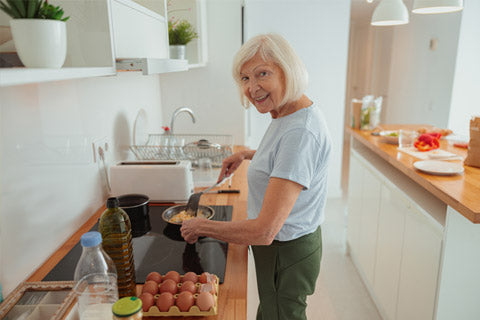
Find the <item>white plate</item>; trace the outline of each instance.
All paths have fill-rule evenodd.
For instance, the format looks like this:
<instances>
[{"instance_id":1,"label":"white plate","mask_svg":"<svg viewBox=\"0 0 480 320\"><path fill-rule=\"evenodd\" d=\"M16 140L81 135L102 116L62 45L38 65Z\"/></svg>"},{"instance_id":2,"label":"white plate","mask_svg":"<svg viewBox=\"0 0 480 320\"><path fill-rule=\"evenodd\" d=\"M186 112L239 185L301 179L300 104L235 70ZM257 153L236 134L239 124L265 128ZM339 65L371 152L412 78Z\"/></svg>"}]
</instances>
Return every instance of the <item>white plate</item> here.
<instances>
[{"instance_id":1,"label":"white plate","mask_svg":"<svg viewBox=\"0 0 480 320\"><path fill-rule=\"evenodd\" d=\"M424 161L418 161L414 163L414 167L419 170L429 174L438 175L450 175L459 174L464 172L464 168L462 164L458 163L448 162L436 160L426 160Z\"/></svg>"},{"instance_id":2,"label":"white plate","mask_svg":"<svg viewBox=\"0 0 480 320\"><path fill-rule=\"evenodd\" d=\"M383 142L393 144L398 144L399 135L399 131L397 130L391 130L387 131L383 131L379 132L380 137ZM398 135L394 136L390 135L393 133L395 133Z\"/></svg>"},{"instance_id":3,"label":"white plate","mask_svg":"<svg viewBox=\"0 0 480 320\"><path fill-rule=\"evenodd\" d=\"M144 145L147 143L148 137L148 119L146 111L144 109L140 109L137 114L136 118L134 122L133 131L133 144L136 145Z\"/></svg>"}]
</instances>

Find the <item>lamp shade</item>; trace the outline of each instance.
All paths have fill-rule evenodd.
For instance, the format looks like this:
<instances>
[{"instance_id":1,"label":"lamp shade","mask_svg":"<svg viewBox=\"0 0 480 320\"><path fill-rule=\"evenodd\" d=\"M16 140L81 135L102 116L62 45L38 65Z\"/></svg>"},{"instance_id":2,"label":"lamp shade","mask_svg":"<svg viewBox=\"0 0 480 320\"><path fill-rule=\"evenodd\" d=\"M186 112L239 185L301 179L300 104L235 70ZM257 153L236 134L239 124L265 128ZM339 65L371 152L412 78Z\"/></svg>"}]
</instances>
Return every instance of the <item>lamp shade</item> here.
<instances>
[{"instance_id":1,"label":"lamp shade","mask_svg":"<svg viewBox=\"0 0 480 320\"><path fill-rule=\"evenodd\" d=\"M374 11L372 16L371 25L378 26L400 25L409 23L409 18L408 11L405 5L402 0L382 0L378 5Z\"/></svg>"},{"instance_id":2,"label":"lamp shade","mask_svg":"<svg viewBox=\"0 0 480 320\"><path fill-rule=\"evenodd\" d=\"M441 13L454 12L459 11L463 9L463 0L415 0L413 6L412 12L420 14L430 14Z\"/></svg>"}]
</instances>

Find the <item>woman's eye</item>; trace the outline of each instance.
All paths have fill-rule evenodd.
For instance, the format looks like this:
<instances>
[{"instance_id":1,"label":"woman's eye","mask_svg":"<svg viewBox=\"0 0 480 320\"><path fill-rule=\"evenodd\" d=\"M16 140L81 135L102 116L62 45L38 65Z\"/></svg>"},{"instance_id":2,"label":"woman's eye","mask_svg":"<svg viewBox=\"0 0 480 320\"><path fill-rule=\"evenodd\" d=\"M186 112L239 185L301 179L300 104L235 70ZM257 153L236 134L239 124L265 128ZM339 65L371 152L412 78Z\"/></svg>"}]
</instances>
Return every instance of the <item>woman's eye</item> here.
<instances>
[{"instance_id":1,"label":"woman's eye","mask_svg":"<svg viewBox=\"0 0 480 320\"><path fill-rule=\"evenodd\" d=\"M261 72L260 71L260 76L262 76L262 77L267 75L267 72L265 71Z\"/></svg>"},{"instance_id":2,"label":"woman's eye","mask_svg":"<svg viewBox=\"0 0 480 320\"><path fill-rule=\"evenodd\" d=\"M248 80L248 77L244 76L245 77L241 77L241 81L244 82Z\"/></svg>"}]
</instances>

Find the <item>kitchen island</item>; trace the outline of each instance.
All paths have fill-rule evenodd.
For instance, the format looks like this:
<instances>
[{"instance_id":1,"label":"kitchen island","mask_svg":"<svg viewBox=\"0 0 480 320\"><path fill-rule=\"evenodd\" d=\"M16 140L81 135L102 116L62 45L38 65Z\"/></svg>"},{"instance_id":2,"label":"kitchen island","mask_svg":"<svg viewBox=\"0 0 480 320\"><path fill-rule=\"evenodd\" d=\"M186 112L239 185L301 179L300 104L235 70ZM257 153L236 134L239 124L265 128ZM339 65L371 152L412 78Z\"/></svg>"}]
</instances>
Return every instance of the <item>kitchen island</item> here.
<instances>
[{"instance_id":1,"label":"kitchen island","mask_svg":"<svg viewBox=\"0 0 480 320\"><path fill-rule=\"evenodd\" d=\"M245 320L247 311L247 269L248 259L247 246L233 244L229 244L227 258L224 283L219 286L218 303L218 313L216 316L202 317L184 317L181 319L237 319ZM240 194L208 194L202 195L200 204L212 206L223 206L228 205L233 207L232 221L241 220L246 219L247 215L246 211L247 207L247 182L246 178L249 161L244 161L234 174L231 181L231 188L240 190ZM106 207L101 207L96 212L84 225L80 227L76 233L70 238L41 266L33 273L27 281L41 281L62 259L79 241L82 234L89 231L95 224ZM169 317L144 317L144 319L170 319ZM213 190L228 188L225 184ZM141 292L141 285L137 285L137 292ZM177 319L177 317L172 317L171 319ZM235 149L240 150L241 146Z\"/></svg>"},{"instance_id":2,"label":"kitchen island","mask_svg":"<svg viewBox=\"0 0 480 320\"><path fill-rule=\"evenodd\" d=\"M347 246L352 259L374 301L383 317L389 319L480 319L479 293L477 289L480 285L480 254L477 248L480 238L480 168L464 166L464 173L448 176L429 175L415 169L413 165L419 159L397 150L397 145L385 143L381 137L371 135L370 131L354 130L349 128L345 131L351 135L350 164L348 203L348 219ZM468 150L455 147L442 139L440 148L465 158ZM403 128L414 129L421 126L381 126L388 131Z\"/></svg>"}]
</instances>

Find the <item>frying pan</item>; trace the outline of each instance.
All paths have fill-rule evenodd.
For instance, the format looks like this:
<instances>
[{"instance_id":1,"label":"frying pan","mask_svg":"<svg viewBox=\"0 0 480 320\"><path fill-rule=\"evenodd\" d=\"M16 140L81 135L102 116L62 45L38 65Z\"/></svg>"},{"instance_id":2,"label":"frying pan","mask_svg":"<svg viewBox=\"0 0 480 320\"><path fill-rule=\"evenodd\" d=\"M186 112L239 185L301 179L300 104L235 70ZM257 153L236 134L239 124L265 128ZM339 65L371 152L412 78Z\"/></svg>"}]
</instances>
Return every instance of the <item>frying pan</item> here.
<instances>
[{"instance_id":1,"label":"frying pan","mask_svg":"<svg viewBox=\"0 0 480 320\"><path fill-rule=\"evenodd\" d=\"M186 210L187 205L178 205L167 208L162 214L162 217L165 222L176 225L180 225L183 223L179 222L171 222L170 219L174 216L182 211ZM212 219L215 213L214 209L208 206L198 205L198 209L206 219Z\"/></svg>"}]
</instances>

